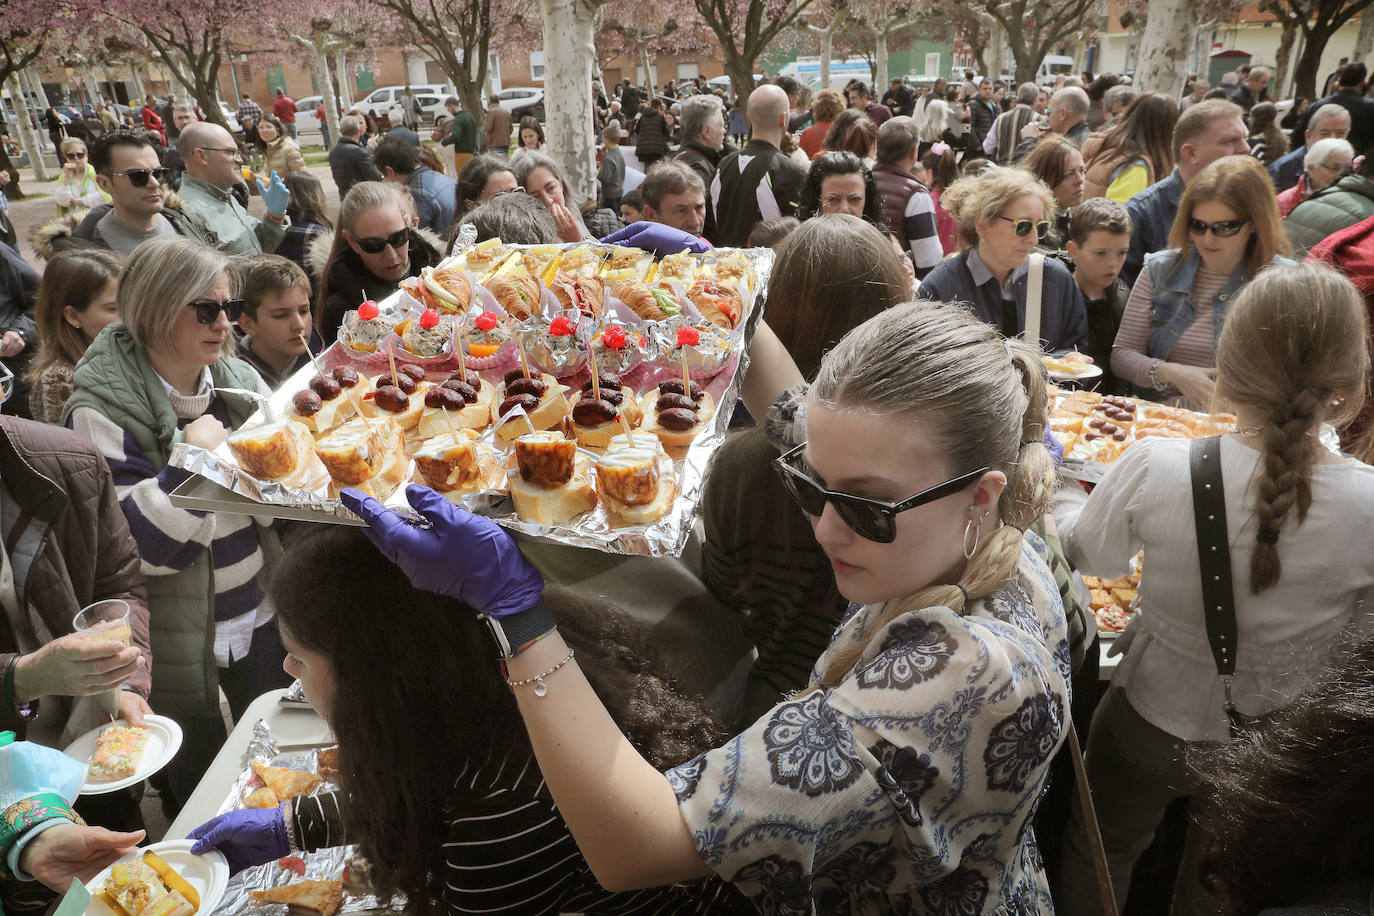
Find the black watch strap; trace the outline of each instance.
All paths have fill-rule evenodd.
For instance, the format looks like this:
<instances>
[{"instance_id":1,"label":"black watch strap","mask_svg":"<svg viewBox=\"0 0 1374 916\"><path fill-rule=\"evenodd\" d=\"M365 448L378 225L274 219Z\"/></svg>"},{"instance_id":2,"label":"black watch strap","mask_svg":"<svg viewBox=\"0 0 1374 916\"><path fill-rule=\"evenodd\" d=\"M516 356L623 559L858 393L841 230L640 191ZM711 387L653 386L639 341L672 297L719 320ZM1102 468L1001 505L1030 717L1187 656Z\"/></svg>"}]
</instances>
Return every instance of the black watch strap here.
<instances>
[{"instance_id":1,"label":"black watch strap","mask_svg":"<svg viewBox=\"0 0 1374 916\"><path fill-rule=\"evenodd\" d=\"M546 602L541 598L533 607L515 614L498 617L482 614L478 617L486 624L495 642L501 658L510 658L515 656L521 647L555 629L556 623Z\"/></svg>"}]
</instances>

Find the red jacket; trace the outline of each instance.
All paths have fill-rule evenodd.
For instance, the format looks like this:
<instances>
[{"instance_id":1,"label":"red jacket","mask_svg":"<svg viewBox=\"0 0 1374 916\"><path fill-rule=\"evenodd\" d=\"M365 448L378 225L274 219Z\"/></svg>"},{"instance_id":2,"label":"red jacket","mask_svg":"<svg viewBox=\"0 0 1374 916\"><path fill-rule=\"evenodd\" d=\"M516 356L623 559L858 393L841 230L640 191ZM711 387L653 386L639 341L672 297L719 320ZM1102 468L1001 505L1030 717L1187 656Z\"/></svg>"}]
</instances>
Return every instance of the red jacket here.
<instances>
[{"instance_id":1,"label":"red jacket","mask_svg":"<svg viewBox=\"0 0 1374 916\"><path fill-rule=\"evenodd\" d=\"M1374 318L1374 216L1332 234L1309 250L1308 258L1323 261L1336 267L1346 275L1364 297L1369 314ZM1374 399L1369 399L1357 419L1341 431L1342 446L1348 450L1353 448L1362 433L1374 420Z\"/></svg>"},{"instance_id":2,"label":"red jacket","mask_svg":"<svg viewBox=\"0 0 1374 916\"><path fill-rule=\"evenodd\" d=\"M159 135L161 144L165 147L167 142L163 121L153 108L145 104L141 111L142 117L142 121L145 131L156 131Z\"/></svg>"},{"instance_id":3,"label":"red jacket","mask_svg":"<svg viewBox=\"0 0 1374 916\"><path fill-rule=\"evenodd\" d=\"M273 113L282 123L296 123L296 104L294 100L284 94L275 98L272 108Z\"/></svg>"}]
</instances>

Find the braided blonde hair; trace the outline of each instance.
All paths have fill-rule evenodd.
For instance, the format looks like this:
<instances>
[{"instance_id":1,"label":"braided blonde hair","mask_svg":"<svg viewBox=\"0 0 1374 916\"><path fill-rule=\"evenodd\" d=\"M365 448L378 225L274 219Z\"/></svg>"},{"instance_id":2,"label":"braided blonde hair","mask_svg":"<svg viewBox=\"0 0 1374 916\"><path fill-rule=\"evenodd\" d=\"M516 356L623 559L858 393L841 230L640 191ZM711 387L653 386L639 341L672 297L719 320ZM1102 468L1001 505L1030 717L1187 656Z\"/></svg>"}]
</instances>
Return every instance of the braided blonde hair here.
<instances>
[{"instance_id":1,"label":"braided blonde hair","mask_svg":"<svg viewBox=\"0 0 1374 916\"><path fill-rule=\"evenodd\" d=\"M1015 575L1020 559L1022 533L1045 513L1055 476L1051 455L1044 445L1048 408L1045 378L1037 349L1021 341L1002 339L997 330L959 306L934 301L896 305L848 333L825 358L809 396L819 404L834 408L859 407L878 414L916 414L931 428L935 444L956 473L984 466L1003 472L1008 480L997 505L998 527L979 544L956 583L932 583L916 593L887 601L873 632L907 611L937 606L963 611L967 601L985 598ZM837 654L821 679L826 687L836 685L855 665L866 646L858 645Z\"/></svg>"},{"instance_id":2,"label":"braided blonde hair","mask_svg":"<svg viewBox=\"0 0 1374 916\"><path fill-rule=\"evenodd\" d=\"M1250 407L1266 418L1260 427L1261 467L1255 486L1255 513L1258 524L1257 541L1251 554L1251 591L1254 595L1277 584L1282 570L1276 540L1291 513L1301 525L1312 502L1311 471L1322 447L1313 435L1313 423L1320 418L1339 426L1354 418L1364 403L1370 369L1368 316L1359 292L1341 273L1321 262L1305 261L1295 266L1267 268L1245 286L1231 306L1217 349L1216 403Z\"/></svg>"}]
</instances>

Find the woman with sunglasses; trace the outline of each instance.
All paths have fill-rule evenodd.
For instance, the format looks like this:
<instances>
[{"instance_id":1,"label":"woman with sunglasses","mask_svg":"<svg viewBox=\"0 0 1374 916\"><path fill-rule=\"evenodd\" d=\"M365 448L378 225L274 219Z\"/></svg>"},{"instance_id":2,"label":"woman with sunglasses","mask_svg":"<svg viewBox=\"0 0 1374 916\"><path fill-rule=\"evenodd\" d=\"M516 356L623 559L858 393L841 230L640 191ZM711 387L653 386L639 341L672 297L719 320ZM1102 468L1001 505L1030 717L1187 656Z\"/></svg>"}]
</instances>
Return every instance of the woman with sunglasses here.
<instances>
[{"instance_id":1,"label":"woman with sunglasses","mask_svg":"<svg viewBox=\"0 0 1374 916\"><path fill-rule=\"evenodd\" d=\"M173 505L168 494L192 475L166 463L175 442L209 449L215 448L257 408L257 400L244 392L271 393L250 365L234 356L233 324L243 307L231 290L226 256L187 238L157 238L141 244L124 264L115 298L120 321L103 328L74 369L75 390L63 408L63 423L93 441L108 463L117 495L138 548L147 582L153 663L152 708L178 721L186 740L166 772L164 807L177 811L193 791L226 736L218 699L221 686L235 718L262 692L291 682L279 668L285 655L259 584L259 573L281 553L275 530L250 516L189 511Z\"/></svg>"},{"instance_id":2,"label":"woman with sunglasses","mask_svg":"<svg viewBox=\"0 0 1374 916\"><path fill-rule=\"evenodd\" d=\"M817 664L810 691L779 703L725 745L661 774L634 749L597 699L542 600L543 583L505 529L416 486L406 495L434 527L417 527L354 490L344 500L369 523L368 536L421 588L460 597L486 620L548 786L583 855L604 888L623 891L718 873L769 912L1051 912L1052 906L1028 825L1065 726L1069 656L1062 603L1035 536L1021 533L1043 513L1055 475L1043 438L1048 402L1037 351L998 334L954 304L913 303L889 309L848 333L826 357L809 389L776 337L762 324L753 342L745 402L784 453L779 468L827 555L851 611Z\"/></svg>"},{"instance_id":3,"label":"woman with sunglasses","mask_svg":"<svg viewBox=\"0 0 1374 916\"><path fill-rule=\"evenodd\" d=\"M1117 899L1126 900L1135 860L1152 840L1166 808L1177 799L1199 795L1199 782L1186 765L1201 742L1225 742L1232 737L1228 700L1241 717L1265 716L1292 700L1328 657L1369 626L1374 572L1362 533L1374 522L1374 468L1325 449L1317 437L1323 422L1340 427L1362 408L1370 366L1368 317L1361 295L1335 268L1311 262L1263 271L1236 296L1217 346L1217 395L1239 418L1234 433L1202 443L1219 465L1223 528L1216 536L1229 545L1229 565L1200 564L1189 440L1152 438L1130 446L1088 497L1067 487L1055 499L1055 518L1070 559L1086 573L1106 577L1124 576L1140 549L1149 558L1139 594L1142 612L1117 643L1126 653L1092 721L1086 752L1087 769ZM1070 916L1101 913L1084 818L1075 811L1075 828L1066 835L1060 913ZM1171 911L1178 916L1227 912L1201 890L1197 829L1190 823ZM1220 626L1213 644L1203 583L1230 571L1231 632ZM1234 671L1223 681L1217 657L1227 646ZM1332 859L1368 861L1346 849L1327 849ZM1305 799L1289 796L1275 802L1301 809ZM1304 912L1337 913L1345 910L1315 908Z\"/></svg>"},{"instance_id":4,"label":"woman with sunglasses","mask_svg":"<svg viewBox=\"0 0 1374 916\"><path fill-rule=\"evenodd\" d=\"M80 210L88 210L110 201L110 196L103 192L97 183L95 170L88 160L87 149L83 140L69 136L61 142L59 149L63 173L53 193L59 217Z\"/></svg>"},{"instance_id":5,"label":"woman with sunglasses","mask_svg":"<svg viewBox=\"0 0 1374 916\"><path fill-rule=\"evenodd\" d=\"M423 268L436 265L441 259L442 241L426 228L412 228L391 185L366 181L353 185L341 203L337 232L320 234L310 245L306 255L307 271L319 281L319 293L315 317L316 326L327 344L335 340L345 312L355 308L365 299L380 301L395 292L400 279L418 275Z\"/></svg>"},{"instance_id":6,"label":"woman with sunglasses","mask_svg":"<svg viewBox=\"0 0 1374 916\"><path fill-rule=\"evenodd\" d=\"M952 183L940 197L940 203L957 222L963 251L937 265L921 282L917 298L972 303L975 314L1010 338L1024 334L1029 284L1028 259L1034 249L1050 232L1049 216L1057 205L1052 191L1035 176L1023 170L995 166ZM1081 292L1067 268L1053 258L1044 258L1041 286L1040 345L1047 352L1061 353L1088 345L1088 322Z\"/></svg>"},{"instance_id":7,"label":"woman with sunglasses","mask_svg":"<svg viewBox=\"0 0 1374 916\"><path fill-rule=\"evenodd\" d=\"M1228 156L1210 165L1187 186L1171 229L1168 250L1147 254L1145 264L1130 294L1112 351L1111 367L1117 378L1132 384L1147 396L1197 410L1208 410L1212 397L1216 348L1232 299L1259 271L1273 264L1293 264L1279 254L1290 249L1281 224L1272 184L1264 168L1251 156Z\"/></svg>"}]
</instances>

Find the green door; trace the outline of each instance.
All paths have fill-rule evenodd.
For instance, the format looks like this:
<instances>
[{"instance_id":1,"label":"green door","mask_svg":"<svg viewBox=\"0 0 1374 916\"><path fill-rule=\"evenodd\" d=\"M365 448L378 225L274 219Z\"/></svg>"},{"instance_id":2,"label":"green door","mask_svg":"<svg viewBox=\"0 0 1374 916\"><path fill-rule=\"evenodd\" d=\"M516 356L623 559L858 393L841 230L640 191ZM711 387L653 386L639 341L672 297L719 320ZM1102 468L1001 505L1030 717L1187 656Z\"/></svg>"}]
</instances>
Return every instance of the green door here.
<instances>
[{"instance_id":1,"label":"green door","mask_svg":"<svg viewBox=\"0 0 1374 916\"><path fill-rule=\"evenodd\" d=\"M375 77L373 73L370 69L362 69L356 74L357 95L361 98L374 91L377 87Z\"/></svg>"},{"instance_id":2,"label":"green door","mask_svg":"<svg viewBox=\"0 0 1374 916\"><path fill-rule=\"evenodd\" d=\"M282 66L273 66L267 68L267 78L269 90L273 92L278 88L285 89L284 71Z\"/></svg>"}]
</instances>

